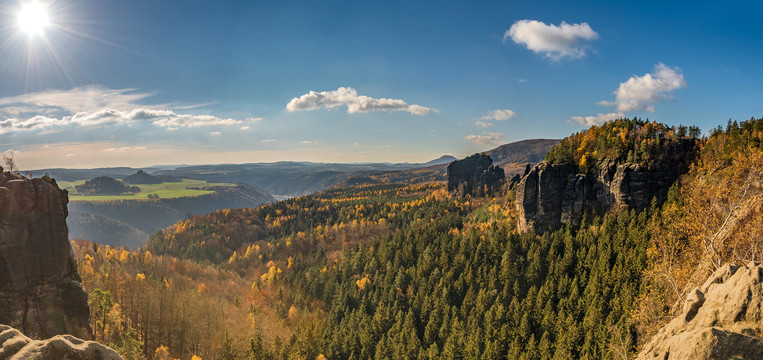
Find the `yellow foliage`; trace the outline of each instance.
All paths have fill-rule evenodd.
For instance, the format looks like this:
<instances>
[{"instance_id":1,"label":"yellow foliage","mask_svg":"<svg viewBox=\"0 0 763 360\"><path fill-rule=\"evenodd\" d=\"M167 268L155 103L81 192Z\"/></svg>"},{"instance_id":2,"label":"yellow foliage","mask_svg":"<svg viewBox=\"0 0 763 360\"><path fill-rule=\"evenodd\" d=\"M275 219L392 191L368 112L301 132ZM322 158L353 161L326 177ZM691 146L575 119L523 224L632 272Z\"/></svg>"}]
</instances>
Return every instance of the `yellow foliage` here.
<instances>
[{"instance_id":1,"label":"yellow foliage","mask_svg":"<svg viewBox=\"0 0 763 360\"><path fill-rule=\"evenodd\" d=\"M144 256L144 264L151 266L154 264L154 260L152 255L150 251L146 251L145 255Z\"/></svg>"},{"instance_id":2,"label":"yellow foliage","mask_svg":"<svg viewBox=\"0 0 763 360\"><path fill-rule=\"evenodd\" d=\"M191 360L202 360L202 358L196 355L193 355L191 358Z\"/></svg>"},{"instance_id":3,"label":"yellow foliage","mask_svg":"<svg viewBox=\"0 0 763 360\"><path fill-rule=\"evenodd\" d=\"M200 283L197 288L197 292L201 294L202 293L209 293L210 290L209 289L204 283Z\"/></svg>"},{"instance_id":4,"label":"yellow foliage","mask_svg":"<svg viewBox=\"0 0 763 360\"><path fill-rule=\"evenodd\" d=\"M356 281L356 284L360 290L364 290L371 281L368 277L369 276L364 276L364 277Z\"/></svg>"},{"instance_id":5,"label":"yellow foliage","mask_svg":"<svg viewBox=\"0 0 763 360\"><path fill-rule=\"evenodd\" d=\"M169 351L167 347L163 345L161 345L155 350L153 359L156 360L171 360L170 356Z\"/></svg>"},{"instance_id":6,"label":"yellow foliage","mask_svg":"<svg viewBox=\"0 0 763 360\"><path fill-rule=\"evenodd\" d=\"M137 274L136 275L136 281L142 281L146 279L146 275L143 273L139 273Z\"/></svg>"}]
</instances>

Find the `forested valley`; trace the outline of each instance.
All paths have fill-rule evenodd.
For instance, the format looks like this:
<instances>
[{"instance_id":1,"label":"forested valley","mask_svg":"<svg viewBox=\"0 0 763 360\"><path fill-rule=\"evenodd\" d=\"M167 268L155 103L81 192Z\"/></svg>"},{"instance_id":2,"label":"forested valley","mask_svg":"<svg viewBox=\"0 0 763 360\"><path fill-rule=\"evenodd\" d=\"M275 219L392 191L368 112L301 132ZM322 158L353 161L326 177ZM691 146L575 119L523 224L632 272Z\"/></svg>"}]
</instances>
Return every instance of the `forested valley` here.
<instances>
[{"instance_id":1,"label":"forested valley","mask_svg":"<svg viewBox=\"0 0 763 360\"><path fill-rule=\"evenodd\" d=\"M516 227L515 189L507 185L462 196L447 192L444 182L368 184L340 187L255 208L229 209L187 218L153 235L141 249L130 251L83 241L72 242L82 283L90 295L91 325L97 340L112 347L127 359L564 359L633 358L639 347L678 311L691 288L702 283L711 272L729 262L741 263L762 258L761 233L763 229L763 119L731 122L703 137L695 127L674 127L638 119L621 119L577 133L561 141L546 157L547 162L575 164L581 173L594 171L599 161L610 160L649 167L667 163L680 165L685 173L669 190L667 199L641 209L588 210L580 224L520 233Z\"/></svg>"}]
</instances>

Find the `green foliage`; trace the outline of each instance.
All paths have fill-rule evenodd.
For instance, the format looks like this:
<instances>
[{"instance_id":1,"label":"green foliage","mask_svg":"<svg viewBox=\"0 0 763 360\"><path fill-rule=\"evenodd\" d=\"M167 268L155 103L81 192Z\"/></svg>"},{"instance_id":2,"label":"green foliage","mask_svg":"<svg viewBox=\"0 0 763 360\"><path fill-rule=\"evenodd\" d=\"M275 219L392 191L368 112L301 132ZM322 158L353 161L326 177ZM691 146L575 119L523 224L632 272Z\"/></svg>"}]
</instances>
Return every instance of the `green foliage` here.
<instances>
[{"instance_id":1,"label":"green foliage","mask_svg":"<svg viewBox=\"0 0 763 360\"><path fill-rule=\"evenodd\" d=\"M120 181L107 176L102 176L86 181L80 185L75 186L76 191L83 195L118 195L126 193L136 193L141 191L140 187L127 185Z\"/></svg>"},{"instance_id":2,"label":"green foliage","mask_svg":"<svg viewBox=\"0 0 763 360\"><path fill-rule=\"evenodd\" d=\"M99 333L102 337L105 332L106 327L108 323L108 315L114 305L114 302L110 292L97 288L90 292L88 302L91 309L91 315L93 319L93 328L95 333L95 337L98 338Z\"/></svg>"}]
</instances>

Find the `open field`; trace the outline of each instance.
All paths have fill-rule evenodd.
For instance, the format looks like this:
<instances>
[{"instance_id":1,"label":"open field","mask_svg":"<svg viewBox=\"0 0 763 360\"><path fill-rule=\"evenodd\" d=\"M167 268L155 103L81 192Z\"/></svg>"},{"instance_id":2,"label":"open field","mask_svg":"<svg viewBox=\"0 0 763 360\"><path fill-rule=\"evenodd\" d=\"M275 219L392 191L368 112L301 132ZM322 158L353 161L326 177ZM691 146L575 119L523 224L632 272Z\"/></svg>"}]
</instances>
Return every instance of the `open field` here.
<instances>
[{"instance_id":1,"label":"open field","mask_svg":"<svg viewBox=\"0 0 763 360\"><path fill-rule=\"evenodd\" d=\"M149 194L154 194L163 199L203 195L215 192L211 190L201 190L201 188L219 186L235 186L234 184L228 183L208 183L202 180L183 179L181 182L166 182L159 184L146 184L134 185L141 188L140 193L127 193L119 195L89 196L81 195L74 186L83 184L85 180L70 182L62 181L58 182L60 188L68 190L70 201L100 201L142 199L148 199Z\"/></svg>"}]
</instances>

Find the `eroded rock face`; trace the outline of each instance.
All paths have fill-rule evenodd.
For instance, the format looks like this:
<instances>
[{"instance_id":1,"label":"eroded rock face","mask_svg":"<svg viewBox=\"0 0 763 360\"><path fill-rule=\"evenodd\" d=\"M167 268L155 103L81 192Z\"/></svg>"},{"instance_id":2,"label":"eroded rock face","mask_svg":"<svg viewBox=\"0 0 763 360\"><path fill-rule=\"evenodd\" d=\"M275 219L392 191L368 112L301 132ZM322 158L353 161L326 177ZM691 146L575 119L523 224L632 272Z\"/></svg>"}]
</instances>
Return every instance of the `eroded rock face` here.
<instances>
[{"instance_id":1,"label":"eroded rock face","mask_svg":"<svg viewBox=\"0 0 763 360\"><path fill-rule=\"evenodd\" d=\"M45 338L60 334L72 334L81 338L90 339L89 312L86 293L80 283L69 242L66 222L68 197L66 192L59 189L53 180L34 179L30 180L6 173L0 182L0 323L9 324L34 338Z\"/></svg>"},{"instance_id":2,"label":"eroded rock face","mask_svg":"<svg viewBox=\"0 0 763 360\"><path fill-rule=\"evenodd\" d=\"M46 340L32 340L19 331L6 325L0 325L0 360L59 360L63 359L70 360L123 360L114 350L95 342L82 340L70 335L59 335Z\"/></svg>"},{"instance_id":3,"label":"eroded rock face","mask_svg":"<svg viewBox=\"0 0 763 360\"><path fill-rule=\"evenodd\" d=\"M595 171L586 174L578 173L577 168L566 165L552 165L542 162L528 171L516 187L516 206L519 214L518 229L524 233L533 228L541 232L567 224L579 225L583 215L587 210L605 211L614 207L621 209L642 209L650 205L653 197L660 203L666 199L669 188L680 175L679 167L666 165L653 167L648 169L636 164L617 164L611 160L604 160L595 167Z\"/></svg>"},{"instance_id":4,"label":"eroded rock face","mask_svg":"<svg viewBox=\"0 0 763 360\"><path fill-rule=\"evenodd\" d=\"M763 267L754 262L745 266L726 265L719 269L700 287L693 290L687 298L682 313L663 328L646 344L637 359L641 360L654 359L763 359L763 340L759 337L763 315Z\"/></svg>"},{"instance_id":5,"label":"eroded rock face","mask_svg":"<svg viewBox=\"0 0 763 360\"><path fill-rule=\"evenodd\" d=\"M452 191L457 189L463 185L464 193L470 193L475 189L485 186L492 188L505 179L505 174L502 168L493 165L492 159L487 154L475 154L464 159L455 161L450 163L447 168L448 190Z\"/></svg>"}]
</instances>

